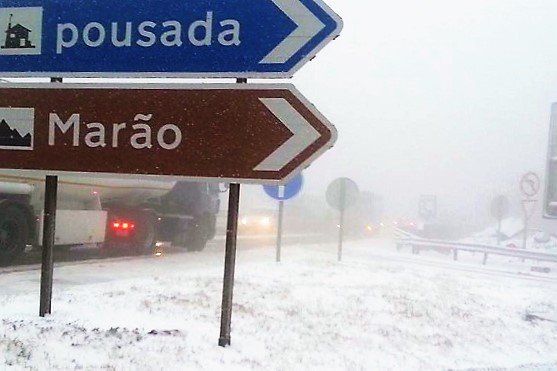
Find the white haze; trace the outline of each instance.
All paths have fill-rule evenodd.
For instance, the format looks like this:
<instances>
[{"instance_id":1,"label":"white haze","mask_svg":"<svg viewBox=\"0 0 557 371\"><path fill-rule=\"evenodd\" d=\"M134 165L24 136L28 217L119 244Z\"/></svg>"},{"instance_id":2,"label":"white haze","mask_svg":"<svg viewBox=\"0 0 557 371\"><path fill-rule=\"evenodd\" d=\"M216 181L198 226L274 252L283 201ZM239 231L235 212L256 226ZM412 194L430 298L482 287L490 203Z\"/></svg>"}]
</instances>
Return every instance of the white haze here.
<instances>
[{"instance_id":1,"label":"white haze","mask_svg":"<svg viewBox=\"0 0 557 371\"><path fill-rule=\"evenodd\" d=\"M328 0L327 4L343 18L345 25L341 36L298 73L292 82L336 125L340 138L334 148L316 161L307 171L306 186L321 194L330 181L339 176L347 176L355 180L362 189L382 194L391 213L416 215L419 194L437 194L441 212L466 218L485 217L492 197L499 193L507 193L514 205L515 213L519 212L518 181L526 171L534 171L543 176L548 136L550 104L557 100L557 2L541 0L406 1L352 1Z\"/></svg>"}]
</instances>

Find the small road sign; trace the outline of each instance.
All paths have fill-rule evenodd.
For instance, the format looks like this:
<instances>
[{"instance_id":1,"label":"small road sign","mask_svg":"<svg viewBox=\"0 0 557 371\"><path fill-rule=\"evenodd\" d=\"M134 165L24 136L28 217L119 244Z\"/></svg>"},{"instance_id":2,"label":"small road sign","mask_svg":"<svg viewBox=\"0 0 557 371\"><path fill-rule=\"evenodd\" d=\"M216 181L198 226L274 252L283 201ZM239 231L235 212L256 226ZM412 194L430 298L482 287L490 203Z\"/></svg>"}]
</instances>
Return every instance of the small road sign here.
<instances>
[{"instance_id":1,"label":"small road sign","mask_svg":"<svg viewBox=\"0 0 557 371\"><path fill-rule=\"evenodd\" d=\"M521 179L520 184L520 188L523 195L527 197L533 197L537 195L540 190L541 184L540 178L536 173L532 172L527 172Z\"/></svg>"},{"instance_id":2,"label":"small road sign","mask_svg":"<svg viewBox=\"0 0 557 371\"><path fill-rule=\"evenodd\" d=\"M359 190L357 184L352 180L348 178L345 177L341 178L337 178L328 186L326 194L326 198L329 205L334 208L342 211L348 207L352 205L358 200L359 196Z\"/></svg>"},{"instance_id":3,"label":"small road sign","mask_svg":"<svg viewBox=\"0 0 557 371\"><path fill-rule=\"evenodd\" d=\"M4 76L107 77L272 77L283 78L290 77L328 43L339 35L342 28L342 20L320 0L201 0L189 1L167 0L142 0L140 6L133 0L104 0L75 2L55 0L2 0L0 7L0 71Z\"/></svg>"},{"instance_id":4,"label":"small road sign","mask_svg":"<svg viewBox=\"0 0 557 371\"><path fill-rule=\"evenodd\" d=\"M422 217L427 219L436 217L437 211L437 199L435 195L421 195L419 202L419 215Z\"/></svg>"},{"instance_id":5,"label":"small road sign","mask_svg":"<svg viewBox=\"0 0 557 371\"><path fill-rule=\"evenodd\" d=\"M301 172L291 180L291 181L284 185L264 185L264 191L272 198L279 201L277 235L276 260L279 263L281 259L282 231L283 227L284 201L292 198L300 192L303 184L303 178Z\"/></svg>"},{"instance_id":6,"label":"small road sign","mask_svg":"<svg viewBox=\"0 0 557 371\"><path fill-rule=\"evenodd\" d=\"M359 190L357 184L352 180L345 177L334 179L334 181L327 187L326 197L328 204L339 211L339 222L337 226L339 230L338 241L338 262L342 260L344 225L344 218L345 210L356 202L359 197Z\"/></svg>"},{"instance_id":7,"label":"small road sign","mask_svg":"<svg viewBox=\"0 0 557 371\"><path fill-rule=\"evenodd\" d=\"M276 200L281 201L288 200L294 197L301 191L303 183L303 178L301 173L294 177L291 181L284 185L264 185L263 187L266 194L270 197Z\"/></svg>"},{"instance_id":8,"label":"small road sign","mask_svg":"<svg viewBox=\"0 0 557 371\"><path fill-rule=\"evenodd\" d=\"M492 200L491 207L491 213L494 218L498 220L497 231L497 243L499 246L501 239L501 235L502 221L508 214L510 210L510 205L509 201L507 197L503 195L498 195ZM483 257L485 261L487 255Z\"/></svg>"},{"instance_id":9,"label":"small road sign","mask_svg":"<svg viewBox=\"0 0 557 371\"><path fill-rule=\"evenodd\" d=\"M507 197L503 195L500 195L495 197L492 201L491 206L491 215L495 218L500 220L508 215L510 208L510 206L509 201Z\"/></svg>"},{"instance_id":10,"label":"small road sign","mask_svg":"<svg viewBox=\"0 0 557 371\"><path fill-rule=\"evenodd\" d=\"M252 84L138 85L20 84L14 85L2 84L0 88L0 169L39 170L49 174L69 172L84 172L139 175L163 175L196 179L217 178L222 181L265 183L269 184L287 182L335 142L336 130L291 84Z\"/></svg>"}]
</instances>

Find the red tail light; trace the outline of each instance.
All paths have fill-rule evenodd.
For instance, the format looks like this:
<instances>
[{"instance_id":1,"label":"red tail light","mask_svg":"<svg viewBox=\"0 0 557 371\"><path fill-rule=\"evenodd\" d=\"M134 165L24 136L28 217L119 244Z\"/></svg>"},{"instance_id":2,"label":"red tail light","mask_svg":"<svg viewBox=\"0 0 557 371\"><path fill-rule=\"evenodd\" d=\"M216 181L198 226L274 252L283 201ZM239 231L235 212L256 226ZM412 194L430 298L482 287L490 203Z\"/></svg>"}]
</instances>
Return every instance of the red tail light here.
<instances>
[{"instance_id":1,"label":"red tail light","mask_svg":"<svg viewBox=\"0 0 557 371\"><path fill-rule=\"evenodd\" d=\"M132 230L136 227L135 226L133 223L129 222L113 222L112 225L113 229L117 231L125 231Z\"/></svg>"}]
</instances>

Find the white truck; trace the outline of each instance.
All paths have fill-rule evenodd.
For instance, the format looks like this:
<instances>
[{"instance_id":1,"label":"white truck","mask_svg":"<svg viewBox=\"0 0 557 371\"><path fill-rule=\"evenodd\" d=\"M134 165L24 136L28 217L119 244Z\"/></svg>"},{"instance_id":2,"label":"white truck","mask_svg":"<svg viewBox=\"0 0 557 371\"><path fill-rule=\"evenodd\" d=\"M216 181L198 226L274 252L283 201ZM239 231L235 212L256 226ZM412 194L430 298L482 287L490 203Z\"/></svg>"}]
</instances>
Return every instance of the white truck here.
<instances>
[{"instance_id":1,"label":"white truck","mask_svg":"<svg viewBox=\"0 0 557 371\"><path fill-rule=\"evenodd\" d=\"M219 210L219 184L215 183L160 180L156 177L145 179L96 177L91 175L75 176L59 176L57 202L55 245L64 247L87 244L96 244L104 248L122 248L138 253L150 252L158 241L165 241L194 250L202 250L209 239L214 238L216 227L216 217ZM8 264L24 252L27 246L41 247L42 239L45 176L33 171L0 170L0 265Z\"/></svg>"}]
</instances>

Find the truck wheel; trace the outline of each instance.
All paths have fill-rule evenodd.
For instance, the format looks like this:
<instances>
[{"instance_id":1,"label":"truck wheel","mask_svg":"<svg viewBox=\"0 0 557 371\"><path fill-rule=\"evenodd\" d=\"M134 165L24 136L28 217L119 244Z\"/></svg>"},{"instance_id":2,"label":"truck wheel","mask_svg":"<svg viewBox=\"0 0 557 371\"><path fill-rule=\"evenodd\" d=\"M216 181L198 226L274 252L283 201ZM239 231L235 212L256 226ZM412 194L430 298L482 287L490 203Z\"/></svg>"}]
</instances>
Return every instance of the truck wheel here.
<instances>
[{"instance_id":1,"label":"truck wheel","mask_svg":"<svg viewBox=\"0 0 557 371\"><path fill-rule=\"evenodd\" d=\"M24 252L29 231L25 213L19 208L11 206L11 207L0 208L0 264L7 264Z\"/></svg>"},{"instance_id":2,"label":"truck wheel","mask_svg":"<svg viewBox=\"0 0 557 371\"><path fill-rule=\"evenodd\" d=\"M186 232L185 244L188 251L202 251L205 247L209 239L210 233L210 221L208 216L204 215L198 219L196 223Z\"/></svg>"}]
</instances>

